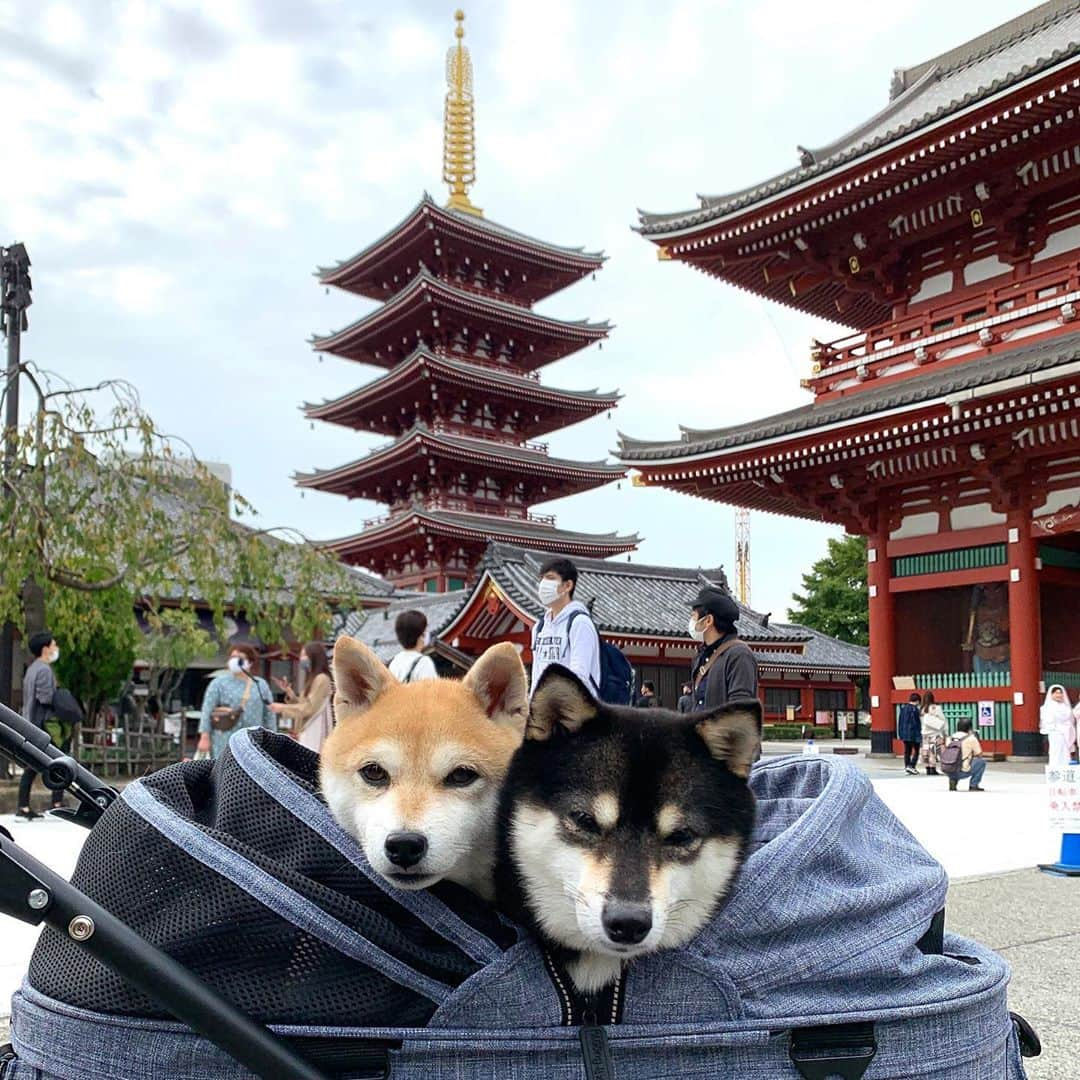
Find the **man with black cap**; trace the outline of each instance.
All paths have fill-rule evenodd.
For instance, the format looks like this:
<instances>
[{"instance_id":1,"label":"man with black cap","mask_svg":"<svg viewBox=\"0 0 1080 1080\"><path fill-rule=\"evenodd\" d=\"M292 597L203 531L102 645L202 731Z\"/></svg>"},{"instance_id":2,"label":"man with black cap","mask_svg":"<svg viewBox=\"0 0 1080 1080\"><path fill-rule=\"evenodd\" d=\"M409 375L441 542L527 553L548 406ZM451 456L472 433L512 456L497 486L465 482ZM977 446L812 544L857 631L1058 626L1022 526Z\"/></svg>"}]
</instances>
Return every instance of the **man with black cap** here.
<instances>
[{"instance_id":1,"label":"man with black cap","mask_svg":"<svg viewBox=\"0 0 1080 1080\"><path fill-rule=\"evenodd\" d=\"M693 603L688 626L689 636L702 644L691 670L691 713L713 709L730 701L753 699L758 697L758 672L756 660L749 646L738 638L735 628L739 615L739 607L727 592L716 586L706 586L701 589Z\"/></svg>"}]
</instances>

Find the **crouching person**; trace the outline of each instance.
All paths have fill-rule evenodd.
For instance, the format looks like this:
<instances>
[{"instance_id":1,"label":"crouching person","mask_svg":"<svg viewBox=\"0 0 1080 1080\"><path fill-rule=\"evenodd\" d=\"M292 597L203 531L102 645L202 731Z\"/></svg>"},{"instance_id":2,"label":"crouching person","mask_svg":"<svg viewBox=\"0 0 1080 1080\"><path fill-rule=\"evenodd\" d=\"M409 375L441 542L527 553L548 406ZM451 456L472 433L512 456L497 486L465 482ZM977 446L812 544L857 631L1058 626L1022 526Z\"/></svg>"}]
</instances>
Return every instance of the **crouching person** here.
<instances>
[{"instance_id":1,"label":"crouching person","mask_svg":"<svg viewBox=\"0 0 1080 1080\"><path fill-rule=\"evenodd\" d=\"M981 783L986 767L986 761L983 755L980 740L972 733L972 723L970 719L964 718L958 721L956 741L959 745L961 752L960 770L949 777L949 791L956 791L959 779L969 779L969 791L984 791Z\"/></svg>"}]
</instances>

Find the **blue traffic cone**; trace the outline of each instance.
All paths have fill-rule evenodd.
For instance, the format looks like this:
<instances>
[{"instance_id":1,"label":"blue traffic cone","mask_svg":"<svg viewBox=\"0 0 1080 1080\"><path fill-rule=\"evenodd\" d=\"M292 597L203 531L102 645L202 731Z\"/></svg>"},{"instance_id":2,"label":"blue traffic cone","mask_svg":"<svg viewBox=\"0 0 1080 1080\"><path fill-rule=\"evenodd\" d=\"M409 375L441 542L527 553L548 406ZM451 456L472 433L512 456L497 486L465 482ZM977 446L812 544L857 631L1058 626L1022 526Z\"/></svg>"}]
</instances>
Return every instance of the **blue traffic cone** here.
<instances>
[{"instance_id":1,"label":"blue traffic cone","mask_svg":"<svg viewBox=\"0 0 1080 1080\"><path fill-rule=\"evenodd\" d=\"M1074 833L1066 833L1062 835L1061 854L1058 862L1053 864L1040 864L1039 869L1045 872L1059 876L1080 877L1080 834Z\"/></svg>"}]
</instances>

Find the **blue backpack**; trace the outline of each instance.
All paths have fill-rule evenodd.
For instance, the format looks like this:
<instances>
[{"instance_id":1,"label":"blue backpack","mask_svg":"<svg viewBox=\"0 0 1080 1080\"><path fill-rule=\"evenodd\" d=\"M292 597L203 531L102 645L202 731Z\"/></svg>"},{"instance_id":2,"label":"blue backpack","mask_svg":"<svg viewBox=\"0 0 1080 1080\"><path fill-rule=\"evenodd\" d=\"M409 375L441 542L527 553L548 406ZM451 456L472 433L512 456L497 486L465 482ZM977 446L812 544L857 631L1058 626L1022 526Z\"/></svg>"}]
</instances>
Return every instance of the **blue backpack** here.
<instances>
[{"instance_id":1,"label":"blue backpack","mask_svg":"<svg viewBox=\"0 0 1080 1080\"><path fill-rule=\"evenodd\" d=\"M617 646L600 638L598 632L599 644L600 674L599 685L594 687L600 700L608 704L627 706L632 704L635 681L635 674L632 666ZM571 612L567 623L565 653L569 650L570 634L573 623L578 616L586 613L579 610ZM534 648L546 620L546 613L537 625L534 641Z\"/></svg>"}]
</instances>

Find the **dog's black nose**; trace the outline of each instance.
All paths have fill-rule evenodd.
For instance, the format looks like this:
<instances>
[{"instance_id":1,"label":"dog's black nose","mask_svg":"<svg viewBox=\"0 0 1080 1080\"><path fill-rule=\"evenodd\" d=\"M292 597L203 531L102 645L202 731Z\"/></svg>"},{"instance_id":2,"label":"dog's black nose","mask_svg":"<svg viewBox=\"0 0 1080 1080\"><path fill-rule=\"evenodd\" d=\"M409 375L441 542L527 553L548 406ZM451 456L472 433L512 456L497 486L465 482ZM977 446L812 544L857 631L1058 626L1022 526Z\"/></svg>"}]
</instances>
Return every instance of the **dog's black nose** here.
<instances>
[{"instance_id":1,"label":"dog's black nose","mask_svg":"<svg viewBox=\"0 0 1080 1080\"><path fill-rule=\"evenodd\" d=\"M426 837L422 833L410 832L396 832L388 835L385 841L385 848L388 859L395 865L404 868L409 868L419 863L426 853L428 845Z\"/></svg>"},{"instance_id":2,"label":"dog's black nose","mask_svg":"<svg viewBox=\"0 0 1080 1080\"><path fill-rule=\"evenodd\" d=\"M602 914L602 924L607 935L613 943L628 945L637 944L644 940L652 928L652 912L649 904L610 900L605 904Z\"/></svg>"}]
</instances>

